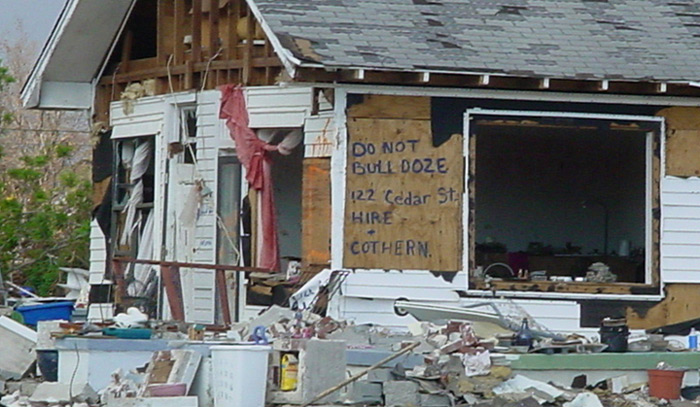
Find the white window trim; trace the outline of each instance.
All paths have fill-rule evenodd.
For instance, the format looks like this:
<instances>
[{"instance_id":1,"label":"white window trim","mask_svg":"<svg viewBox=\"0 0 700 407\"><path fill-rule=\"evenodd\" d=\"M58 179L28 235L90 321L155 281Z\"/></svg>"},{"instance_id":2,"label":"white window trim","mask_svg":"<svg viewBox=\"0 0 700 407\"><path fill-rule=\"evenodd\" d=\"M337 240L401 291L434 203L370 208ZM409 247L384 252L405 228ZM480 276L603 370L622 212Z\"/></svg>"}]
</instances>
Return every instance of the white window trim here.
<instances>
[{"instance_id":1,"label":"white window trim","mask_svg":"<svg viewBox=\"0 0 700 407\"><path fill-rule=\"evenodd\" d=\"M659 139L661 152L665 151L665 121L663 117L653 116L624 115L570 112L532 111L485 109L474 108L467 109L464 115L464 132L465 186L469 185L469 172L470 164L469 160L470 120L472 116L511 116L540 118L544 117L553 118L634 121L658 123L660 130ZM647 132L645 140L645 237L645 284L652 285L653 263L652 259L653 249L653 141L654 132ZM467 294L482 294L486 291L470 288L469 258L469 248L471 243L469 239L470 210L469 203L469 190L467 186L463 195L463 240L464 244L462 256L463 271L467 273ZM660 290L659 295L648 296L638 295L623 296L623 299L629 299L638 300L644 298L660 299L663 289L663 280L660 268L659 272ZM508 296L530 296L534 293L518 291L498 291L499 295ZM559 297L563 296L574 297L576 293L538 293L537 297ZM664 158L662 157L660 165L660 182L663 182L665 174ZM595 298L600 298L607 295L596 294ZM584 294L579 298L587 298L591 295Z\"/></svg>"}]
</instances>

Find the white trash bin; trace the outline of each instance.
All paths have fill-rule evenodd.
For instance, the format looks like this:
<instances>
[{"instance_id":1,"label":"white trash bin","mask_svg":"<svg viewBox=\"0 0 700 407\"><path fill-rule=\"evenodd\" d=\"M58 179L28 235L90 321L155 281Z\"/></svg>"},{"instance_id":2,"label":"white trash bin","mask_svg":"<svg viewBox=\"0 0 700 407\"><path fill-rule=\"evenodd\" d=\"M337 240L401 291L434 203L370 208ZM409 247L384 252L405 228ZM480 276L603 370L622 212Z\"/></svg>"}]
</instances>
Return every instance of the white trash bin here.
<instances>
[{"instance_id":1,"label":"white trash bin","mask_svg":"<svg viewBox=\"0 0 700 407\"><path fill-rule=\"evenodd\" d=\"M268 357L272 350L272 346L247 344L245 345L219 345L211 347L212 367L212 378L214 394L214 407L264 407L266 391L268 364Z\"/></svg>"}]
</instances>

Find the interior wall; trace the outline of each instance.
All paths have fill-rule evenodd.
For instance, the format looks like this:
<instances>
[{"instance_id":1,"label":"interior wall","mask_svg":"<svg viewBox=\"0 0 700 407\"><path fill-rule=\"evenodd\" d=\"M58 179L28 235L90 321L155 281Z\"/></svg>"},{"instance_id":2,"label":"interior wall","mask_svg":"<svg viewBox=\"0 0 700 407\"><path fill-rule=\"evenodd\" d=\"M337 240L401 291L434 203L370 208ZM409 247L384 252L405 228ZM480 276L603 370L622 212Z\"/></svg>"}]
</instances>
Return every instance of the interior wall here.
<instances>
[{"instance_id":1,"label":"interior wall","mask_svg":"<svg viewBox=\"0 0 700 407\"><path fill-rule=\"evenodd\" d=\"M640 132L609 132L510 126L479 126L476 130L476 242L482 243L488 240L504 243L510 251L525 250L530 242L538 242L558 248L569 242L574 246L581 246L583 254L603 252L604 210L597 202L607 205L609 212L609 253L618 252L621 240L630 240L630 247L644 247L645 205L645 134ZM591 202L584 208L583 201Z\"/></svg>"},{"instance_id":2,"label":"interior wall","mask_svg":"<svg viewBox=\"0 0 700 407\"><path fill-rule=\"evenodd\" d=\"M272 171L275 205L278 224L278 235L281 259L286 256L301 257L301 221L302 213L301 208L303 161L303 145L298 145L289 156L275 154ZM283 260L283 268L285 264Z\"/></svg>"}]
</instances>

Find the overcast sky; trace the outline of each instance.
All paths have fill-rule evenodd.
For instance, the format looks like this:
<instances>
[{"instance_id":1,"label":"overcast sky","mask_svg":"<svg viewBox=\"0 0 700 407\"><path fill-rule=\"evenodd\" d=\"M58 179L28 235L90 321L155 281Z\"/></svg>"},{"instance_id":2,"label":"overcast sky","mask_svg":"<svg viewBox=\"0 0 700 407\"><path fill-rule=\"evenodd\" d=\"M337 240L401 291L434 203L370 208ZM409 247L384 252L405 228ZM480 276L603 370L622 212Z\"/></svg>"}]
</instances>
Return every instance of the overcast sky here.
<instances>
[{"instance_id":1,"label":"overcast sky","mask_svg":"<svg viewBox=\"0 0 700 407\"><path fill-rule=\"evenodd\" d=\"M42 49L47 37L51 31L57 18L66 0L0 0L0 34L2 38L11 39L18 37L17 28L17 22L21 23L30 40L37 43L37 50Z\"/></svg>"}]
</instances>

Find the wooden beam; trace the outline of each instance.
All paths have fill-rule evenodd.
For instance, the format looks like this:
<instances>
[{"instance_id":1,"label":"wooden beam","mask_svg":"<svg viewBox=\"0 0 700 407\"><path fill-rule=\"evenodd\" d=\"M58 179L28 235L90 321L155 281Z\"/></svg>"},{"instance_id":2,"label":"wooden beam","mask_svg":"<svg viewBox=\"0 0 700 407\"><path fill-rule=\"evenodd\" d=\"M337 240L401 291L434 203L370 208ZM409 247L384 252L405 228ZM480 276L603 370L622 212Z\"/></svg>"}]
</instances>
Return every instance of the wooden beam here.
<instances>
[{"instance_id":1,"label":"wooden beam","mask_svg":"<svg viewBox=\"0 0 700 407\"><path fill-rule=\"evenodd\" d=\"M185 63L185 46L184 42L185 38L185 18L187 11L185 8L185 2L180 0L174 0L174 24L173 28L174 44L173 50L174 56L173 65L179 65Z\"/></svg>"},{"instance_id":2,"label":"wooden beam","mask_svg":"<svg viewBox=\"0 0 700 407\"><path fill-rule=\"evenodd\" d=\"M210 9L209 12L209 58L213 58L222 45L219 38L219 0L208 0Z\"/></svg>"},{"instance_id":3,"label":"wooden beam","mask_svg":"<svg viewBox=\"0 0 700 407\"><path fill-rule=\"evenodd\" d=\"M200 62L202 58L202 48L202 35L201 31L202 27L202 0L192 0L193 7L192 26L192 60L195 62Z\"/></svg>"},{"instance_id":4,"label":"wooden beam","mask_svg":"<svg viewBox=\"0 0 700 407\"><path fill-rule=\"evenodd\" d=\"M192 61L187 61L187 63L177 66L171 66L170 71L171 75L181 75L186 74L188 64L192 65L192 72L196 73L206 71L208 64L210 70L239 70L243 68L243 61L239 60L231 60L227 61L221 60L219 61L213 61L209 64L206 62L192 63ZM133 81L162 77L167 77L168 71L167 67L157 67L148 69L121 74L103 76L99 83L102 84L111 84L114 79L114 83L125 83ZM282 65L277 57L262 57L260 58L253 58L251 62L253 66L263 68L267 66L278 68Z\"/></svg>"},{"instance_id":5,"label":"wooden beam","mask_svg":"<svg viewBox=\"0 0 700 407\"><path fill-rule=\"evenodd\" d=\"M167 297L173 319L179 321L184 321L185 319L184 307L182 297L182 290L179 267L173 266L161 266L161 276Z\"/></svg>"},{"instance_id":6,"label":"wooden beam","mask_svg":"<svg viewBox=\"0 0 700 407\"><path fill-rule=\"evenodd\" d=\"M127 29L124 35L124 40L122 46L120 69L121 72L125 72L129 70L129 62L131 59L131 53L133 45L133 31Z\"/></svg>"},{"instance_id":7,"label":"wooden beam","mask_svg":"<svg viewBox=\"0 0 700 407\"><path fill-rule=\"evenodd\" d=\"M218 289L221 309L223 317L224 322L227 326L231 324L231 316L229 304L228 293L228 288L226 280L225 270L221 269L216 269L216 284Z\"/></svg>"},{"instance_id":8,"label":"wooden beam","mask_svg":"<svg viewBox=\"0 0 700 407\"><path fill-rule=\"evenodd\" d=\"M255 34L256 20L248 6L247 11L246 40L244 57L243 74L243 85L249 85L251 81L252 71L252 63L254 42Z\"/></svg>"}]
</instances>

